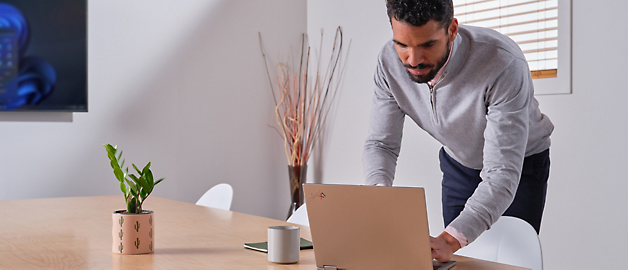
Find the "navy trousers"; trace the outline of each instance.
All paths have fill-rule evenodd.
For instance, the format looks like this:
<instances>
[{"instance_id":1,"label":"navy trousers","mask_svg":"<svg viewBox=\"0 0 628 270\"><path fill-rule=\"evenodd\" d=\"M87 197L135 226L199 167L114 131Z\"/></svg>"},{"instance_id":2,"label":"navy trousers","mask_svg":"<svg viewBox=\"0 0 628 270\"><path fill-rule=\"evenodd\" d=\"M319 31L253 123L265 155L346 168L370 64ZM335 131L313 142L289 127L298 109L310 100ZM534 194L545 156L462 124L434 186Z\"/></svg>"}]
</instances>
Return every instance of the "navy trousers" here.
<instances>
[{"instance_id":1,"label":"navy trousers","mask_svg":"<svg viewBox=\"0 0 628 270\"><path fill-rule=\"evenodd\" d=\"M526 221L532 225L538 234L540 230L541 220L545 203L550 164L549 149L539 153L525 158L520 181L514 200L503 215L517 217ZM446 226L456 218L463 209L467 200L473 193L482 180L480 177L480 170L468 168L459 163L452 158L441 148L439 155L441 171L443 172L442 189L442 201L444 224Z\"/></svg>"}]
</instances>

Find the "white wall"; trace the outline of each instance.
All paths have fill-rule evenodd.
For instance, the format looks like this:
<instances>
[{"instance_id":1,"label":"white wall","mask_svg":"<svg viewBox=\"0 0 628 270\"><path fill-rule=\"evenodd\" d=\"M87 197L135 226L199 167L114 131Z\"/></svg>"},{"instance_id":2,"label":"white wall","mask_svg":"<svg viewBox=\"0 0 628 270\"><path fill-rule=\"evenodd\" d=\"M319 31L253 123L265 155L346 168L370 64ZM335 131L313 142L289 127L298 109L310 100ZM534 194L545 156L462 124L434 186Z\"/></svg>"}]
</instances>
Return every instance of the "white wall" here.
<instances>
[{"instance_id":1,"label":"white wall","mask_svg":"<svg viewBox=\"0 0 628 270\"><path fill-rule=\"evenodd\" d=\"M288 209L289 195L286 164L280 137L268 124L274 124L272 100L258 42L258 32L262 32L268 54L273 57L299 43L306 28L306 0L263 0L189 0L184 1L160 0L111 0L89 2L89 113L0 113L0 122L2 149L0 157L0 199L18 199L67 196L120 195L120 208L124 207L123 200L107 160L104 143L118 144L123 150L128 163L132 162L142 166L151 160L156 177L167 177L156 189L154 195L194 203L209 187L222 182L230 183L235 189L233 210L284 219ZM146 205L150 209L150 197Z\"/></svg>"},{"instance_id":2,"label":"white wall","mask_svg":"<svg viewBox=\"0 0 628 270\"><path fill-rule=\"evenodd\" d=\"M0 156L0 199L16 199L69 196L120 195L101 143L119 144L128 160L142 165L151 160L156 176L168 178L154 191L156 196L194 203L206 189L220 182L228 182L235 187L233 210L282 219L289 201L286 168L281 141L275 131L267 126L274 124L270 94L258 47L257 32L262 31L269 57L276 57L299 44L302 32L307 31L315 45L322 27L328 42L337 24L343 26L346 39L352 41L344 87L332 128L323 145L324 153L311 161L310 179L327 183L362 183L362 147L366 134L373 85L372 78L378 51L391 35L383 0L298 0L238 0L193 0L179 1L153 0L89 1L89 113L0 113L2 152ZM627 94L623 80L624 63L628 61L628 26L619 19L628 8L628 2L617 0L584 1L574 0L573 95L538 97L542 109L556 125L551 153L552 165L547 205L541 232L546 269L579 269L624 268L623 255L628 254L628 219L626 213L628 182L625 174L628 130ZM441 231L440 186L437 153L440 146L408 120L395 185L426 186L430 221L433 235Z\"/></svg>"},{"instance_id":3,"label":"white wall","mask_svg":"<svg viewBox=\"0 0 628 270\"><path fill-rule=\"evenodd\" d=\"M625 154L628 150L628 111L624 72L628 56L628 36L628 26L620 19L628 7L628 2L617 0L591 1L573 0L573 95L537 96L543 110L556 125L551 150L552 163L546 208L540 236L542 243L546 269L621 269L626 267L622 259L628 252L628 219L626 215L628 180L625 170L628 164ZM362 182L361 153L367 129L373 85L372 80L377 55L383 44L392 37L383 0L316 0L308 2L308 32L311 38L318 35L321 27L329 34L336 26L341 25L347 38L352 40L349 63L338 113L331 133L328 137L322 167L322 182L329 183L345 182L358 184ZM405 128L402 151L400 155L395 185L426 187L431 234L438 234L443 228L440 201L440 173L437 154L440 145L408 120Z\"/></svg>"}]
</instances>

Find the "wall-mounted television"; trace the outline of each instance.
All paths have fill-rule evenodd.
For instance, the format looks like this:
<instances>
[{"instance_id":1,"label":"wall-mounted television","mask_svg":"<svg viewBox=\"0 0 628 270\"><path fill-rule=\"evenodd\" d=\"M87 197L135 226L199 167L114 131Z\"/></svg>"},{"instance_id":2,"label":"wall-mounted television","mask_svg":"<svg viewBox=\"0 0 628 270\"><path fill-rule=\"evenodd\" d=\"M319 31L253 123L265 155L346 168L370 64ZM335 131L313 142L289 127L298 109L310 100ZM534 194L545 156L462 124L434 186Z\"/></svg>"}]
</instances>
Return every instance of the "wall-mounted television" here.
<instances>
[{"instance_id":1,"label":"wall-mounted television","mask_svg":"<svg viewBox=\"0 0 628 270\"><path fill-rule=\"evenodd\" d=\"M87 0L0 0L0 111L54 111L87 112Z\"/></svg>"}]
</instances>

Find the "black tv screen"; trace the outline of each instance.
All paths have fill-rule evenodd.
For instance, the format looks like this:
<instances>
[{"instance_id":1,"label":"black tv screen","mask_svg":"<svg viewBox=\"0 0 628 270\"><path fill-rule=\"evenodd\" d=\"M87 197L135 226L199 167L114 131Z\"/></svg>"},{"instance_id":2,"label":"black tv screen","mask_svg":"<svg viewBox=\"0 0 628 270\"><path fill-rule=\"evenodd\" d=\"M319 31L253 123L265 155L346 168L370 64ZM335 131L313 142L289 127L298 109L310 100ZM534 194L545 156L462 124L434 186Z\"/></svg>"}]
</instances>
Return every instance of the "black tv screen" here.
<instances>
[{"instance_id":1,"label":"black tv screen","mask_svg":"<svg viewBox=\"0 0 628 270\"><path fill-rule=\"evenodd\" d=\"M0 0L0 111L60 111L87 112L87 0Z\"/></svg>"}]
</instances>

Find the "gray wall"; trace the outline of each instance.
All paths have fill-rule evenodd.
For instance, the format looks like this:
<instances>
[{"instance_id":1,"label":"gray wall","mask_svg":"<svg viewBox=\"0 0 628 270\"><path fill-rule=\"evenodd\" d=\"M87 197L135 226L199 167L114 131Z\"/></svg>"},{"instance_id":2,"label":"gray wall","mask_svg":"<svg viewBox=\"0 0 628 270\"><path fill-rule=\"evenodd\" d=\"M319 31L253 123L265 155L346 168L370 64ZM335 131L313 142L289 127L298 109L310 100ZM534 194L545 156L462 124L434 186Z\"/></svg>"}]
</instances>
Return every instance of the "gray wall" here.
<instances>
[{"instance_id":1,"label":"gray wall","mask_svg":"<svg viewBox=\"0 0 628 270\"><path fill-rule=\"evenodd\" d=\"M154 195L194 203L209 187L222 182L230 183L236 190L232 210L278 218L286 217L288 201L287 170L280 137L269 125L274 123L273 105L259 47L258 32L262 32L268 54L273 58L299 42L306 29L306 1L280 0L265 1L189 0L184 1L146 0L114 0L110 1L89 1L89 113L0 113L2 152L0 156L0 199L19 199L68 196L119 195L122 209L123 200L107 160L104 143L118 144L123 150L127 161L142 166L151 160L156 177L167 177L155 190Z\"/></svg>"},{"instance_id":2,"label":"gray wall","mask_svg":"<svg viewBox=\"0 0 628 270\"><path fill-rule=\"evenodd\" d=\"M625 169L628 165L625 154L628 150L628 102L628 93L624 83L625 64L628 60L628 36L628 26L621 21L622 15L628 8L628 2L616 0L591 1L573 0L573 95L537 96L542 110L556 125L551 150L552 164L546 208L540 235L546 269L588 269L625 268L622 258L627 254L628 220L626 213L628 183ZM351 55L338 115L327 143L329 147L323 162L323 183L348 182L357 184L362 182L361 160L362 146L367 130L373 84L372 80L378 52L391 35L383 0L317 0L308 2L308 32L312 37L323 28L329 33L337 24L343 26L347 38L352 39ZM408 120L405 128L395 185L426 187L431 233L437 235L443 229L440 202L440 173L437 155L440 145Z\"/></svg>"}]
</instances>

